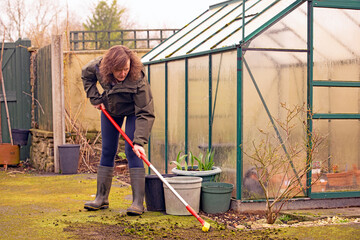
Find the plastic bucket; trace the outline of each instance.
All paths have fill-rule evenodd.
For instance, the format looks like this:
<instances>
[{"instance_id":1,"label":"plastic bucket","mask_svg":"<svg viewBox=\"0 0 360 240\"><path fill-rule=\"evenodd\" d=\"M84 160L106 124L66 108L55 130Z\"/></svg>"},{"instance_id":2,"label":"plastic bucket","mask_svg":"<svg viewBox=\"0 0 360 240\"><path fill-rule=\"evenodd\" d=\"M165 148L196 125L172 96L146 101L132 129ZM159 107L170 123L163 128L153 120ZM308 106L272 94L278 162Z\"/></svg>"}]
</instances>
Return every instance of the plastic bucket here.
<instances>
[{"instance_id":1,"label":"plastic bucket","mask_svg":"<svg viewBox=\"0 0 360 240\"><path fill-rule=\"evenodd\" d=\"M171 178L165 178L169 183L186 202L192 207L195 212L199 213L200 201L201 187L202 177L173 177ZM184 205L173 193L165 184L163 184L164 190L165 201L166 213L172 215L191 215Z\"/></svg>"},{"instance_id":2,"label":"plastic bucket","mask_svg":"<svg viewBox=\"0 0 360 240\"><path fill-rule=\"evenodd\" d=\"M145 176L145 198L146 206L148 211L166 211L165 204L164 191L163 184L159 177L156 175L149 175ZM175 174L164 174L162 175L164 178L168 178L176 176Z\"/></svg>"},{"instance_id":3,"label":"plastic bucket","mask_svg":"<svg viewBox=\"0 0 360 240\"><path fill-rule=\"evenodd\" d=\"M201 191L201 208L204 212L209 213L223 213L229 210L230 206L231 199L231 195L233 190L234 185L229 183L215 182L205 182L202 184Z\"/></svg>"},{"instance_id":4,"label":"plastic bucket","mask_svg":"<svg viewBox=\"0 0 360 240\"><path fill-rule=\"evenodd\" d=\"M59 145L58 148L59 152L60 168L62 174L76 174L77 172L80 154L80 145L76 144L66 144L64 145Z\"/></svg>"}]
</instances>

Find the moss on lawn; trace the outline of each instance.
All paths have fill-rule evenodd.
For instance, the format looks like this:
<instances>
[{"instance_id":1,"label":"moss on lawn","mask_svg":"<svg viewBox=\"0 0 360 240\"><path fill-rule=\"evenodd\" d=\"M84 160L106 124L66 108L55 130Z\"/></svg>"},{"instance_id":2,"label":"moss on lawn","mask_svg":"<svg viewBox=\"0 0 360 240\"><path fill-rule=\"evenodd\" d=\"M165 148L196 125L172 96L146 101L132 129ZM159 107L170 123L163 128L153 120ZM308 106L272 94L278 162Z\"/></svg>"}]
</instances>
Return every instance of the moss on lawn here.
<instances>
[{"instance_id":1,"label":"moss on lawn","mask_svg":"<svg viewBox=\"0 0 360 240\"><path fill-rule=\"evenodd\" d=\"M1 194L0 209L0 232L4 233L7 239L29 238L31 236L43 239L63 239L70 236L69 232L64 232L63 228L67 226L69 222L74 223L83 223L96 221L100 221L104 223L115 224L111 217L117 215L130 205L130 200L126 200L125 196L131 194L131 189L127 186L113 188L110 195L111 209L106 211L89 212L83 209L83 204L88 200L92 200L96 191L96 177L93 175L48 175L10 174L0 170L0 190Z\"/></svg>"},{"instance_id":2,"label":"moss on lawn","mask_svg":"<svg viewBox=\"0 0 360 240\"><path fill-rule=\"evenodd\" d=\"M211 225L210 231L206 233L201 231L201 224L192 216L173 216L158 212L145 212L142 216L132 217L126 216L125 210L131 203L131 188L126 184L114 179L110 195L110 208L102 211L87 211L83 209L83 204L87 201L93 199L96 189L96 175L92 174L58 175L35 175L0 171L0 239L111 239L252 239L310 239L335 239L347 239L354 236L360 236L360 225L353 224L329 226L307 227L292 227L280 229L269 229L246 231L234 230L213 221L207 220Z\"/></svg>"}]
</instances>

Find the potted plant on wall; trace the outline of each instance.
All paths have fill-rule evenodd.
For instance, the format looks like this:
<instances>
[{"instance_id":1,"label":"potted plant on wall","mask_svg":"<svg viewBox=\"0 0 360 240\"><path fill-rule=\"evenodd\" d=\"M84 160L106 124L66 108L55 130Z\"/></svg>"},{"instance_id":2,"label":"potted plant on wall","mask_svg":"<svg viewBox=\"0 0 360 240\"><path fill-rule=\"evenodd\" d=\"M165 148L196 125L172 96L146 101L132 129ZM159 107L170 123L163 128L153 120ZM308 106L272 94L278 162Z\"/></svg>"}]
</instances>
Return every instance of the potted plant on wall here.
<instances>
[{"instance_id":1,"label":"potted plant on wall","mask_svg":"<svg viewBox=\"0 0 360 240\"><path fill-rule=\"evenodd\" d=\"M327 173L326 176L330 187L348 187L353 185L353 171L347 171L341 172L339 171L339 167L337 164L333 164L332 167L332 172Z\"/></svg>"},{"instance_id":2,"label":"potted plant on wall","mask_svg":"<svg viewBox=\"0 0 360 240\"><path fill-rule=\"evenodd\" d=\"M190 151L188 155L186 154L182 154L182 150L178 153L176 161L170 162L176 165L176 167L172 169L173 173L180 176L195 176L203 178L203 182L215 181L215 179L221 172L221 168L214 166L214 151L207 150L205 155L201 152L197 157ZM189 161L187 164L186 157L188 157Z\"/></svg>"}]
</instances>

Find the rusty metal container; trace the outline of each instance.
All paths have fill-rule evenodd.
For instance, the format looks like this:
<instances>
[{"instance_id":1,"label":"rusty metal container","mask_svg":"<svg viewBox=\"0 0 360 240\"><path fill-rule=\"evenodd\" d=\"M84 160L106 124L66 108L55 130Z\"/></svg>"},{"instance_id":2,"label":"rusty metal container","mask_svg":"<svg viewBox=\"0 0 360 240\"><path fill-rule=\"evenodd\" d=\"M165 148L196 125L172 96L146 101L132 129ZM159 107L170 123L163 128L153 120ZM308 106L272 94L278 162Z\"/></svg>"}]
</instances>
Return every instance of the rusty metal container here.
<instances>
[{"instance_id":1,"label":"rusty metal container","mask_svg":"<svg viewBox=\"0 0 360 240\"><path fill-rule=\"evenodd\" d=\"M12 145L9 143L4 143L0 144L0 165L15 165L19 164L20 160L20 150L18 145Z\"/></svg>"}]
</instances>

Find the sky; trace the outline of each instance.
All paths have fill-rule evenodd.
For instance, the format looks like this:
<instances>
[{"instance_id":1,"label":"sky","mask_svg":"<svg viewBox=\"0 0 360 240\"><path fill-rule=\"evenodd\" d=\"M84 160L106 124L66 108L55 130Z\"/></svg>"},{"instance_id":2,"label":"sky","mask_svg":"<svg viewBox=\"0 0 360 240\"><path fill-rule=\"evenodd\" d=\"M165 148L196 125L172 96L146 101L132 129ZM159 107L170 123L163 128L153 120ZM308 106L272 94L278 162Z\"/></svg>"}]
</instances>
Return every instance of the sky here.
<instances>
[{"instance_id":1,"label":"sky","mask_svg":"<svg viewBox=\"0 0 360 240\"><path fill-rule=\"evenodd\" d=\"M225 1L226 0L118 0L119 4L127 9L130 20L135 23L137 28L181 28L191 21L196 17L208 9L210 5ZM91 14L100 0L66 0L70 11L75 11L78 16L82 16L81 22L84 22ZM66 4L66 1L60 1L61 4ZM111 4L112 0L107 0L108 4Z\"/></svg>"}]
</instances>

